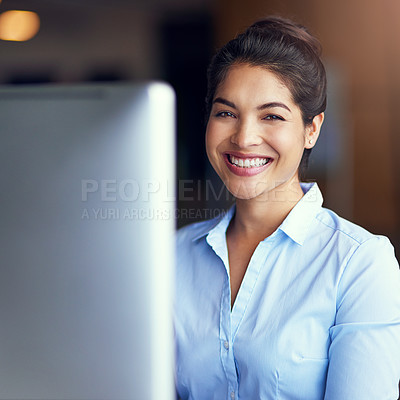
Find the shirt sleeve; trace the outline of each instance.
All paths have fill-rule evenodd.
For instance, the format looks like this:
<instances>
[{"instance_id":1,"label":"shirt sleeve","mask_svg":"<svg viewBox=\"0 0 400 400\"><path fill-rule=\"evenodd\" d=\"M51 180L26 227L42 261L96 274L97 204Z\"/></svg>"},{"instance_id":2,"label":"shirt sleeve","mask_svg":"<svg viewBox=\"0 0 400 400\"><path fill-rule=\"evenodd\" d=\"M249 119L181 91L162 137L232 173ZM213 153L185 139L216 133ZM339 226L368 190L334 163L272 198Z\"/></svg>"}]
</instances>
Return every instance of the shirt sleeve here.
<instances>
[{"instance_id":1,"label":"shirt sleeve","mask_svg":"<svg viewBox=\"0 0 400 400\"><path fill-rule=\"evenodd\" d=\"M338 288L336 321L334 326L330 329L331 343L329 351L329 364L325 396L325 400L394 400L398 398L398 384L400 376L400 272L392 246L387 238L376 236L359 245L350 258L342 275Z\"/></svg>"}]
</instances>

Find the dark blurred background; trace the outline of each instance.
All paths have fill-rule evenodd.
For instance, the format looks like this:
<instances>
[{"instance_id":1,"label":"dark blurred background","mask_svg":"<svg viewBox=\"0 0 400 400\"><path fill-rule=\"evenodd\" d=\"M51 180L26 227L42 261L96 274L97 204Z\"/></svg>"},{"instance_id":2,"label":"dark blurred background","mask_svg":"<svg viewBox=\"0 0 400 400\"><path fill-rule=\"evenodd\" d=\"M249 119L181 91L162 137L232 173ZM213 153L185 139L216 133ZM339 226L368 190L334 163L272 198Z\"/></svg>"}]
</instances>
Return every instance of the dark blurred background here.
<instances>
[{"instance_id":1,"label":"dark blurred background","mask_svg":"<svg viewBox=\"0 0 400 400\"><path fill-rule=\"evenodd\" d=\"M78 0L0 0L0 61L0 84L105 82L159 79L169 82L176 89L178 134L177 141L178 216L177 225L181 226L192 221L211 217L228 206L232 200L221 188L219 180L211 170L204 152L204 100L206 89L206 69L212 53L221 45L258 18L272 13L291 18L307 26L322 42L329 81L328 109L322 135L311 158L309 178L318 182L324 194L326 206L375 233L386 234L400 251L400 222L399 218L400 180L400 102L400 2L396 0L336 0L247 0ZM7 29L9 24L22 30L24 23L21 17L10 19L9 10L23 10L37 13L31 28L32 39L23 41L9 40Z\"/></svg>"}]
</instances>

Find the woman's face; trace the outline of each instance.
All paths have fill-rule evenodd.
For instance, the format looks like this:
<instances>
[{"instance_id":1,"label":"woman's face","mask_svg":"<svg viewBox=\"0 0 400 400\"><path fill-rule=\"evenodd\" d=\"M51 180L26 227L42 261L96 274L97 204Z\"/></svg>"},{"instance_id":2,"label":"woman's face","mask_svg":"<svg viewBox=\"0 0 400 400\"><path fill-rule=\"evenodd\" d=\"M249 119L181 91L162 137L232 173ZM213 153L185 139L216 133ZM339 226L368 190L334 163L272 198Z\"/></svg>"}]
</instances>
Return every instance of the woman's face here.
<instances>
[{"instance_id":1,"label":"woman's face","mask_svg":"<svg viewBox=\"0 0 400 400\"><path fill-rule=\"evenodd\" d=\"M277 77L274 73L260 67L237 65L230 68L225 79L216 90L206 132L206 149L210 162L230 192L236 197L242 199L261 198L271 200L285 197L299 189L298 176L298 169L304 149L313 147L319 131L314 134L315 122L309 128L304 126L300 109L293 101L290 91ZM308 142L313 138L313 144Z\"/></svg>"}]
</instances>

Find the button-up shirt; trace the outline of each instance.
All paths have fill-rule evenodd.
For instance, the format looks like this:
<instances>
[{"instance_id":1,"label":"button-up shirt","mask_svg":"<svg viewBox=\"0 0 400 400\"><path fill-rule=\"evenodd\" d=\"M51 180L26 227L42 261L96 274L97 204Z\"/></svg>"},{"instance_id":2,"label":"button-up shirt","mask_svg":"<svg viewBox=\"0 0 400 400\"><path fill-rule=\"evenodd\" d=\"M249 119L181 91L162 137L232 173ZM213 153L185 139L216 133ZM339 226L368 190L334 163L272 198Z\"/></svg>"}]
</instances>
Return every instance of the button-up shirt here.
<instances>
[{"instance_id":1,"label":"button-up shirt","mask_svg":"<svg viewBox=\"0 0 400 400\"><path fill-rule=\"evenodd\" d=\"M177 267L175 313L176 357L176 388L181 400L230 400L235 399L258 400L397 400L400 371L400 273L392 246L387 238L374 235L322 207L322 196L316 184L302 184L304 195L276 231L260 243L254 251L232 308L226 230L235 211L234 207L221 217L187 226L177 232Z\"/></svg>"}]
</instances>

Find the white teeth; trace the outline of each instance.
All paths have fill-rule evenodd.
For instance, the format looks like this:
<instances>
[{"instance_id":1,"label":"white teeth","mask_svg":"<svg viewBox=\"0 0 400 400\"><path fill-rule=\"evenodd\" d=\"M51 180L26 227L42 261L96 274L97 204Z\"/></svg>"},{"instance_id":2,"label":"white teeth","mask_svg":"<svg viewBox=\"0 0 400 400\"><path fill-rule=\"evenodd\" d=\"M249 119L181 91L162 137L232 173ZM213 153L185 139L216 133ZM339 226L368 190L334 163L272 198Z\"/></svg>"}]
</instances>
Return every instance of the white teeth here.
<instances>
[{"instance_id":1,"label":"white teeth","mask_svg":"<svg viewBox=\"0 0 400 400\"><path fill-rule=\"evenodd\" d=\"M258 167L266 164L269 159L267 158L245 158L247 159L238 158L234 156L230 155L229 158L231 163L239 167L243 168L247 168Z\"/></svg>"}]
</instances>

